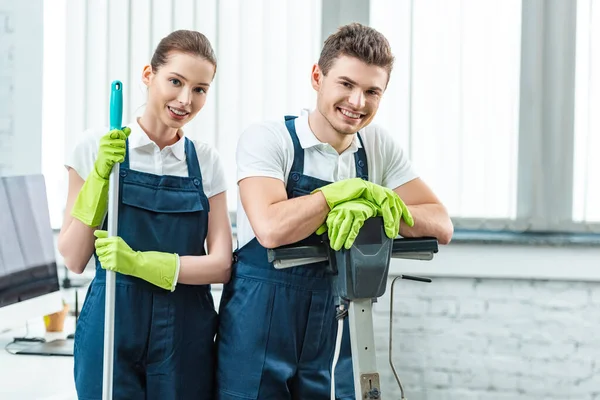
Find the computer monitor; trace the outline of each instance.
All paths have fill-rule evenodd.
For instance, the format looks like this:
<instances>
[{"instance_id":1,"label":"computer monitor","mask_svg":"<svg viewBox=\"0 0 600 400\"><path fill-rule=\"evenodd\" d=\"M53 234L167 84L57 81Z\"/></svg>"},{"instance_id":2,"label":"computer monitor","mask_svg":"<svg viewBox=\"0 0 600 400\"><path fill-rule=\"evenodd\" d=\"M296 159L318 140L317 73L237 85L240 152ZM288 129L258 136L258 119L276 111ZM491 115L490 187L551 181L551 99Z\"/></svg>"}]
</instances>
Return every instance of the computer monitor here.
<instances>
[{"instance_id":1,"label":"computer monitor","mask_svg":"<svg viewBox=\"0 0 600 400\"><path fill-rule=\"evenodd\" d=\"M45 182L42 174L24 176L0 177L0 330L22 326L29 320L62 310L63 307L54 248L53 234L50 223Z\"/></svg>"}]
</instances>

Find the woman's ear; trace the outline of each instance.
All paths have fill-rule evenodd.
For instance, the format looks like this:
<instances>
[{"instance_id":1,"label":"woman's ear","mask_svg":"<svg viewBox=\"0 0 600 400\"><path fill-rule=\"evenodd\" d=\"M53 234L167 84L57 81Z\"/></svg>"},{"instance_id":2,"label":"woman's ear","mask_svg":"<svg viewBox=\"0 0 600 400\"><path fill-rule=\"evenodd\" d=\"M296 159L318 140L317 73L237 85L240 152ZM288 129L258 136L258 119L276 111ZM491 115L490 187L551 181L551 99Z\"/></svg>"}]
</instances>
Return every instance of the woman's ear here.
<instances>
[{"instance_id":1,"label":"woman's ear","mask_svg":"<svg viewBox=\"0 0 600 400\"><path fill-rule=\"evenodd\" d=\"M142 82L147 86L149 86L151 82L154 75L151 65L147 65L143 68L142 75Z\"/></svg>"}]
</instances>

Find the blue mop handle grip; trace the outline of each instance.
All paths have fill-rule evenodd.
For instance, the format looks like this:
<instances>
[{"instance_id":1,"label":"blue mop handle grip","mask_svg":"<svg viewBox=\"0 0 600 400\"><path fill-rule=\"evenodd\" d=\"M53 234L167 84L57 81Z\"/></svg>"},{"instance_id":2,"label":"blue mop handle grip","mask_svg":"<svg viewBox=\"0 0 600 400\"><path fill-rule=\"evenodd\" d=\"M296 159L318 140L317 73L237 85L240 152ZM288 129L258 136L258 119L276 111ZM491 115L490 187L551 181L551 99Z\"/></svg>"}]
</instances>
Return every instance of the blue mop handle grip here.
<instances>
[{"instance_id":1,"label":"blue mop handle grip","mask_svg":"<svg viewBox=\"0 0 600 400\"><path fill-rule=\"evenodd\" d=\"M122 127L123 99L122 84L119 80L114 80L111 85L110 108L110 129L121 129Z\"/></svg>"}]
</instances>

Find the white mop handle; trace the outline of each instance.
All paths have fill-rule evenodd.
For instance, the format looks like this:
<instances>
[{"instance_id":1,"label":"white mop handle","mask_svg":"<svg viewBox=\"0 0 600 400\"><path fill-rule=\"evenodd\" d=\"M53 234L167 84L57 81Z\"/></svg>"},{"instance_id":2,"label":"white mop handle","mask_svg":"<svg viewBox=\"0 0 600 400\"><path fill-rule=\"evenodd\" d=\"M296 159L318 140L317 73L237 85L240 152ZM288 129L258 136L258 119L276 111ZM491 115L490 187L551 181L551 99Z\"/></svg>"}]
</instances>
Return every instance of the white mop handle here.
<instances>
[{"instance_id":1,"label":"white mop handle","mask_svg":"<svg viewBox=\"0 0 600 400\"><path fill-rule=\"evenodd\" d=\"M103 372L103 381L102 400L112 400L113 386L114 344L114 324L115 302L115 288L116 274L112 271L106 270L105 303L104 345ZM110 177L109 184L108 221L108 237L117 236L118 216L119 178L119 165L118 163L113 166Z\"/></svg>"},{"instance_id":2,"label":"white mop handle","mask_svg":"<svg viewBox=\"0 0 600 400\"><path fill-rule=\"evenodd\" d=\"M112 400L113 390L114 340L115 290L116 272L106 270L105 297L104 349L103 366L103 381L102 400ZM120 164L116 163L113 167L109 179L108 204L108 237L117 236L118 232L119 175L120 169ZM122 125L122 104L123 100L122 93L122 83L116 80L111 83L110 112L110 129L121 129Z\"/></svg>"}]
</instances>

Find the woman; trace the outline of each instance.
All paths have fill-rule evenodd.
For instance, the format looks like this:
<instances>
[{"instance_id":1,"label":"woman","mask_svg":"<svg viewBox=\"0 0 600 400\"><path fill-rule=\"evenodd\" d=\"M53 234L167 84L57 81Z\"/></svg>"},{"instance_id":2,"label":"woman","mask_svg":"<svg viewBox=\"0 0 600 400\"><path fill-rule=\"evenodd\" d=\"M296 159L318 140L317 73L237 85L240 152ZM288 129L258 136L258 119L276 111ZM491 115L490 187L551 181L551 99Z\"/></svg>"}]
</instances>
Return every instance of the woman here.
<instances>
[{"instance_id":1,"label":"woman","mask_svg":"<svg viewBox=\"0 0 600 400\"><path fill-rule=\"evenodd\" d=\"M216 71L216 59L210 42L199 32L182 30L171 33L159 43L149 65L143 69L142 80L148 89L147 103L142 116L121 130L91 130L76 148L67 164L69 175L69 190L64 221L60 234L58 246L68 268L75 273L82 273L95 248L96 275L90 286L78 323L75 339L75 381L79 399L101 399L105 286L105 270L118 271L116 283L114 379L113 399L213 399L214 341L217 320L209 284L227 282L230 276L232 239L226 201L224 171L217 154L209 145L186 138L181 130L204 106L207 93ZM108 182L111 169L116 162L121 162L119 178L118 236L108 238L105 230L95 230L106 225Z\"/></svg>"}]
</instances>

